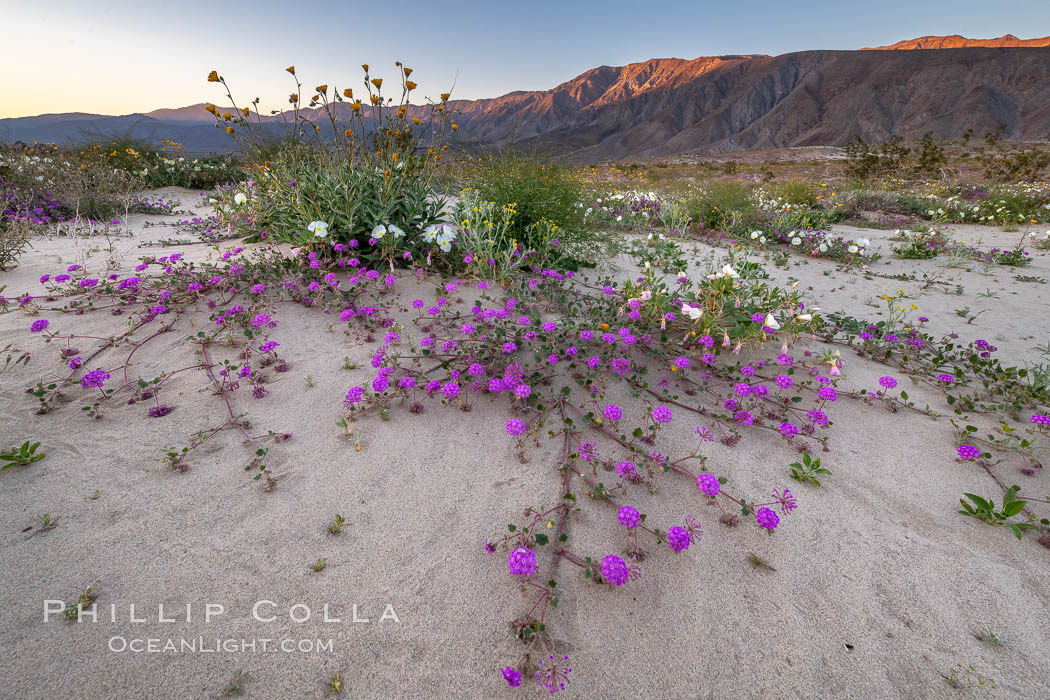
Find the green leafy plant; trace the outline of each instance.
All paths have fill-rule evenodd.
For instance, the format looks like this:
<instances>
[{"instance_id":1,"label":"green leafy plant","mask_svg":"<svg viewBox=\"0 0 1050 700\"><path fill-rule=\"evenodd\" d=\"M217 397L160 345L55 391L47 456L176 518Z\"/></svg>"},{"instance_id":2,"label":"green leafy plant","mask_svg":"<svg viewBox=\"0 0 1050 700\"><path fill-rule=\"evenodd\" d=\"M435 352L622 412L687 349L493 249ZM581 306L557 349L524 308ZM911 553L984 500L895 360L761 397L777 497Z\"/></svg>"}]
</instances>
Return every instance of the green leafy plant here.
<instances>
[{"instance_id":1,"label":"green leafy plant","mask_svg":"<svg viewBox=\"0 0 1050 700\"><path fill-rule=\"evenodd\" d=\"M51 513L49 512L38 516L39 528L41 532L47 532L55 528L57 525L58 518L52 517Z\"/></svg>"},{"instance_id":2,"label":"green leafy plant","mask_svg":"<svg viewBox=\"0 0 1050 700\"><path fill-rule=\"evenodd\" d=\"M715 182L707 185L702 189L696 189L685 196L682 201L682 205L692 221L706 229L713 229L721 232L739 234L749 232L757 226L759 212L752 196L752 189L743 183L735 182Z\"/></svg>"},{"instance_id":3,"label":"green leafy plant","mask_svg":"<svg viewBox=\"0 0 1050 700\"><path fill-rule=\"evenodd\" d=\"M449 93L442 93L441 101L423 106L410 104L410 97L417 84L409 78L413 70L398 63L400 100L388 96L382 91L383 79L371 77L365 64L363 86L355 100L353 89L337 90L326 83L311 89L300 81L293 66L286 70L296 85L289 99L290 109L282 112L277 124L262 119L258 97L248 106L238 105L224 77L213 71L207 79L225 89L230 112L211 104L205 108L216 119L216 125L230 135L244 161L254 164L253 192L242 192L241 204L252 209L248 216L235 208L227 210L236 223L261 236L263 231L280 240L300 242L312 235L345 244L361 245L359 253L374 248L389 253L392 265L395 239L407 235L407 242L420 244L424 230L440 221L446 198L438 189L436 170L447 148L445 141L458 127L450 122ZM323 136L320 123L328 123L331 132ZM275 128L283 138L274 141ZM316 123L310 119L312 113L320 117ZM413 252L424 253L419 244ZM394 227L386 238L387 226Z\"/></svg>"},{"instance_id":4,"label":"green leafy plant","mask_svg":"<svg viewBox=\"0 0 1050 700\"><path fill-rule=\"evenodd\" d=\"M334 518L333 522L327 528L330 533L334 535L340 533L346 521L341 515L337 513Z\"/></svg>"},{"instance_id":5,"label":"green leafy plant","mask_svg":"<svg viewBox=\"0 0 1050 700\"><path fill-rule=\"evenodd\" d=\"M749 553L747 559L749 565L753 568L760 570L771 571L775 572L776 570L772 565L754 553Z\"/></svg>"},{"instance_id":6,"label":"green leafy plant","mask_svg":"<svg viewBox=\"0 0 1050 700\"><path fill-rule=\"evenodd\" d=\"M243 694L243 690L242 683L245 675L242 670L238 670L224 688L221 694L226 697L239 696Z\"/></svg>"},{"instance_id":7,"label":"green leafy plant","mask_svg":"<svg viewBox=\"0 0 1050 700\"><path fill-rule=\"evenodd\" d=\"M79 596L76 601L72 603L63 611L63 615L70 621L77 621L83 608L89 607L95 601L99 594L93 587L89 587L86 591Z\"/></svg>"},{"instance_id":8,"label":"green leafy plant","mask_svg":"<svg viewBox=\"0 0 1050 700\"><path fill-rule=\"evenodd\" d=\"M43 452L36 453L41 443L37 442L33 443L26 441L18 448L12 448L6 452L0 453L0 459L5 463L0 467L0 471L4 470L12 466L26 466L41 460L47 455Z\"/></svg>"},{"instance_id":9,"label":"green leafy plant","mask_svg":"<svg viewBox=\"0 0 1050 700\"><path fill-rule=\"evenodd\" d=\"M335 672L329 680L326 687L326 695L335 694L341 694L343 687L343 681L339 672Z\"/></svg>"},{"instance_id":10,"label":"green leafy plant","mask_svg":"<svg viewBox=\"0 0 1050 700\"><path fill-rule=\"evenodd\" d=\"M941 674L947 684L954 689L967 690L975 697L976 691L981 689L996 688L996 684L994 678L986 677L977 672L974 666L963 667L961 664L957 664L947 675Z\"/></svg>"},{"instance_id":11,"label":"green leafy plant","mask_svg":"<svg viewBox=\"0 0 1050 700\"><path fill-rule=\"evenodd\" d=\"M906 259L930 259L945 251L947 247L947 239L939 232L932 230L927 232L915 233L904 232L903 244L892 248L893 253L898 257Z\"/></svg>"},{"instance_id":12,"label":"green leafy plant","mask_svg":"<svg viewBox=\"0 0 1050 700\"><path fill-rule=\"evenodd\" d=\"M19 257L30 244L29 240L31 232L31 227L26 221L17 221L7 222L0 222L0 271L13 267Z\"/></svg>"},{"instance_id":13,"label":"green leafy plant","mask_svg":"<svg viewBox=\"0 0 1050 700\"><path fill-rule=\"evenodd\" d=\"M905 145L901 136L894 136L877 146L867 144L858 134L853 142L846 144L845 149L847 174L851 177L862 180L898 171L903 167L905 159L912 150Z\"/></svg>"},{"instance_id":14,"label":"green leafy plant","mask_svg":"<svg viewBox=\"0 0 1050 700\"><path fill-rule=\"evenodd\" d=\"M982 629L979 631L972 634L978 640L990 647L998 647L1002 643L998 635L987 629Z\"/></svg>"},{"instance_id":15,"label":"green leafy plant","mask_svg":"<svg viewBox=\"0 0 1050 700\"><path fill-rule=\"evenodd\" d=\"M790 466L792 478L803 483L809 482L821 488L821 483L817 476L825 474L829 475L832 473L827 469L822 467L820 458L814 459L807 453L803 453L802 461L793 463Z\"/></svg>"},{"instance_id":16,"label":"green leafy plant","mask_svg":"<svg viewBox=\"0 0 1050 700\"><path fill-rule=\"evenodd\" d=\"M501 236L507 247L516 241L524 251L535 250L541 251L550 246L548 238L552 226L557 229L558 251L562 260L580 262L598 259L605 253L610 238L598 230L597 221L581 204L594 199L591 185L583 178L567 168L508 151L501 154L480 158L470 163L466 175L466 183L476 194L478 201L491 203L495 209L493 222L497 229L508 209L512 213Z\"/></svg>"},{"instance_id":17,"label":"green leafy plant","mask_svg":"<svg viewBox=\"0 0 1050 700\"><path fill-rule=\"evenodd\" d=\"M993 525L1005 525L1013 532L1018 540L1022 539L1024 530L1035 529L1039 526L1029 523L1015 522L1009 522L1009 519L1021 513L1028 501L1017 500L1016 495L1020 490L1020 486L1014 485L1007 489L1004 493L1001 507L996 510L994 500L986 499L971 493L963 494L970 502L960 499L963 508L958 512Z\"/></svg>"},{"instance_id":18,"label":"green leafy plant","mask_svg":"<svg viewBox=\"0 0 1050 700\"><path fill-rule=\"evenodd\" d=\"M945 166L947 159L943 146L934 141L931 133L927 132L921 139L917 156L916 170L921 173L926 174L936 174Z\"/></svg>"}]
</instances>

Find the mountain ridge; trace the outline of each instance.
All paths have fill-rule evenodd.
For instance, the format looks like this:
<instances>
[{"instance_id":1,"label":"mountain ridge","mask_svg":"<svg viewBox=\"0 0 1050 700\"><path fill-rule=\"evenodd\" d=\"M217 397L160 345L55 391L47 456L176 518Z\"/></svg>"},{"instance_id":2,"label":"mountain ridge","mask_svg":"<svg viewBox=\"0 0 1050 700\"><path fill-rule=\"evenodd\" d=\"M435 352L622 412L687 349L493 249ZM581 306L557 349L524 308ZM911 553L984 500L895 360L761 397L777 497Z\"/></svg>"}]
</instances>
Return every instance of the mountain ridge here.
<instances>
[{"instance_id":1,"label":"mountain ridge","mask_svg":"<svg viewBox=\"0 0 1050 700\"><path fill-rule=\"evenodd\" d=\"M979 134L1006 123L1006 138L1050 139L1050 92L1043 87L1050 72L1050 37L1042 47L1009 35L987 41L953 36L921 37L874 50L794 52L777 56L754 54L651 59L622 66L597 66L548 90L516 91L492 98L449 101L463 142L475 145L498 145L515 142L554 154L572 153L575 160L603 160L642 155L663 155L818 145L841 146L859 136L870 143L896 135L914 139L929 131L935 138L958 137L969 128ZM169 138L182 142L190 152L230 150L231 142L200 104L114 117L76 113L0 119L0 140L73 142L87 133L128 133L138 138ZM1018 46L953 46L957 42L1023 42ZM323 110L306 108L300 114L315 123L326 118ZM428 107L414 104L408 108L408 116L420 116ZM282 117L265 115L262 119L275 131ZM339 117L347 112L346 103L335 103Z\"/></svg>"},{"instance_id":2,"label":"mountain ridge","mask_svg":"<svg viewBox=\"0 0 1050 700\"><path fill-rule=\"evenodd\" d=\"M884 50L924 50L962 48L1046 47L1050 45L1050 36L1025 40L1020 39L1012 34L1006 34L1000 37L991 39L970 39L960 35L926 36L898 42L892 45L862 48L861 51Z\"/></svg>"}]
</instances>

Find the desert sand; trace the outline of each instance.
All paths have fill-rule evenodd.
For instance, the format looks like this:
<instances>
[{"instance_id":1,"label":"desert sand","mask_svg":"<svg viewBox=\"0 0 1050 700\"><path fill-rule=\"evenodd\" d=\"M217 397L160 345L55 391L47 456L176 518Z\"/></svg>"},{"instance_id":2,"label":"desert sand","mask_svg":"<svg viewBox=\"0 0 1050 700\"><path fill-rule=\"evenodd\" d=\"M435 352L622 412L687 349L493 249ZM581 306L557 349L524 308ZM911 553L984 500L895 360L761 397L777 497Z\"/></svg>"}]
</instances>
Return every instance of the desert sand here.
<instances>
[{"instance_id":1,"label":"desert sand","mask_svg":"<svg viewBox=\"0 0 1050 700\"><path fill-rule=\"evenodd\" d=\"M0 695L13 698L217 697L240 670L245 698L323 697L333 672L341 673L346 698L529 697L543 691L531 683L508 689L499 672L520 654L508 623L529 604L506 570L505 553L486 554L482 543L503 533L526 509L559 498L558 441L543 437L522 465L504 428L509 412L480 398L469 414L430 401L421 416L400 408L392 421L364 420L359 452L336 425L347 388L371 378L370 345L351 341L334 316L288 306L275 333L289 367L261 401L238 397L257 431L292 432L292 440L271 445L267 460L279 486L268 494L245 472L246 452L228 431L193 453L187 473L174 473L159 460L163 448L223 422L225 414L201 370L185 371L165 389L171 415L151 420L142 405L110 407L100 421L81 414L81 388L51 414L39 415L26 388L63 370L57 349L27 331L32 319L12 305L0 317L0 342L33 352L32 361L0 375L0 444L40 440L46 459L0 473L0 645L6 657ZM828 452L819 455L831 472L820 489L791 481L787 467L799 454L774 436L759 435L731 448L716 442L704 446L710 468L739 490L757 493L790 486L800 505L771 537L754 527L726 528L686 478L665 478L659 496L638 495L634 505L660 523L695 515L703 523L704 537L680 556L661 549L641 563L644 577L616 590L586 582L576 569L561 568L561 605L549 619L557 648L573 662L569 695L584 698L668 697L929 698L966 696L943 679L959 663L996 680L998 697L1050 698L1048 548L957 513L964 491L1000 498L1000 487L978 464L957 462L949 419L894 412L842 397L835 408ZM786 269L766 265L776 281L799 285L821 309L878 321L884 294L905 289L934 331L989 340L1007 366L1041 361L1037 348L1050 341L1047 284L1016 280L1018 273L1050 280L1050 256L1039 252L1027 268L949 269L941 261L894 260L886 231L863 230L883 256L870 273L915 273L919 281L896 280L794 256ZM323 650L190 653L112 651L125 639L224 640L322 640ZM17 269L0 274L6 298L41 293L38 278L79 260L69 238L37 238ZM142 225L164 217L136 215L114 247L125 274L144 256L180 252L197 261L217 254L209 244L140 247L173 236L172 229ZM182 341L209 320L204 308L136 354L131 373L146 376L195 363ZM625 549L621 532L598 524L616 518L613 509L581 497L582 515L569 525L576 549L604 554ZM894 373L919 404L943 407L943 396L844 349L840 392L875 389L878 376ZM68 622L57 614L45 622L45 600L71 602L90 585L98 589L99 621ZM107 336L127 320L100 313L75 316L47 314L63 332ZM1050 492L1045 469L1026 477L1010 459L993 468L999 479L1036 495ZM660 436L670 455L691 452L695 424L682 417ZM974 226L955 227L956 237L1009 247L1021 234ZM109 253L98 238L78 242L87 265L100 272ZM159 191L204 215L194 193ZM621 278L635 274L624 255L603 272ZM336 512L349 522L338 536L325 531ZM54 529L42 533L36 525L43 512L57 519ZM775 572L748 566L751 552L768 562ZM434 292L406 278L403 294ZM224 605L224 613L204 621L206 604ZM990 647L974 637L986 630L1002 642ZM251 611L260 600L262 616L276 615L274 622L258 622ZM710 253L706 244L686 243L698 259ZM944 281L924 288L924 271ZM323 572L310 569L321 556L329 560ZM160 604L175 622L158 621ZM146 622L130 622L130 604ZM972 323L954 311L969 306ZM361 367L343 370L344 355Z\"/></svg>"}]
</instances>

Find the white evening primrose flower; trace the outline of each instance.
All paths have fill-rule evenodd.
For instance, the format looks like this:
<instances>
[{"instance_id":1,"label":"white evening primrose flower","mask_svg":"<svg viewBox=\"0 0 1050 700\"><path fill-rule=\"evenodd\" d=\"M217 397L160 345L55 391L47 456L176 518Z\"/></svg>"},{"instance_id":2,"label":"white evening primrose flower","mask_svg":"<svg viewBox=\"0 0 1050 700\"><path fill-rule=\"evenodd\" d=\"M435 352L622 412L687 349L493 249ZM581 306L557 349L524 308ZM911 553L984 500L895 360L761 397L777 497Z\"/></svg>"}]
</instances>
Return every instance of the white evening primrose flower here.
<instances>
[{"instance_id":1,"label":"white evening primrose flower","mask_svg":"<svg viewBox=\"0 0 1050 700\"><path fill-rule=\"evenodd\" d=\"M857 246L856 245L852 245L848 247L848 252L852 254L856 254L859 250Z\"/></svg>"},{"instance_id":2,"label":"white evening primrose flower","mask_svg":"<svg viewBox=\"0 0 1050 700\"><path fill-rule=\"evenodd\" d=\"M722 273L726 276L733 278L739 277L738 273L727 263L722 269Z\"/></svg>"},{"instance_id":3,"label":"white evening primrose flower","mask_svg":"<svg viewBox=\"0 0 1050 700\"><path fill-rule=\"evenodd\" d=\"M437 241L440 245L440 238L446 238L450 241L454 239L456 235L452 228L448 224L429 225L424 232L424 236L428 242L433 242Z\"/></svg>"},{"instance_id":4,"label":"white evening primrose flower","mask_svg":"<svg viewBox=\"0 0 1050 700\"><path fill-rule=\"evenodd\" d=\"M307 227L309 231L319 238L325 238L328 234L327 230L328 224L323 221L313 221Z\"/></svg>"},{"instance_id":5,"label":"white evening primrose flower","mask_svg":"<svg viewBox=\"0 0 1050 700\"><path fill-rule=\"evenodd\" d=\"M451 245L456 237L455 233L450 231L446 231L437 238L437 242L440 248L444 252L449 252L451 249Z\"/></svg>"},{"instance_id":6,"label":"white evening primrose flower","mask_svg":"<svg viewBox=\"0 0 1050 700\"><path fill-rule=\"evenodd\" d=\"M771 313L767 313L764 321L764 325L775 330L780 328L780 324L779 324Z\"/></svg>"},{"instance_id":7,"label":"white evening primrose flower","mask_svg":"<svg viewBox=\"0 0 1050 700\"><path fill-rule=\"evenodd\" d=\"M387 231L397 238L405 237L404 231L392 224L387 226Z\"/></svg>"},{"instance_id":8,"label":"white evening primrose flower","mask_svg":"<svg viewBox=\"0 0 1050 700\"><path fill-rule=\"evenodd\" d=\"M703 310L697 307L690 306L689 304L683 303L681 309L682 314L695 321L701 317Z\"/></svg>"},{"instance_id":9,"label":"white evening primrose flower","mask_svg":"<svg viewBox=\"0 0 1050 700\"><path fill-rule=\"evenodd\" d=\"M234 203L238 205L244 204L247 200L247 196L241 192L237 192L234 197Z\"/></svg>"},{"instance_id":10,"label":"white evening primrose flower","mask_svg":"<svg viewBox=\"0 0 1050 700\"><path fill-rule=\"evenodd\" d=\"M800 321L807 322L811 320L813 315L809 314L801 314L796 317Z\"/></svg>"},{"instance_id":11,"label":"white evening primrose flower","mask_svg":"<svg viewBox=\"0 0 1050 700\"><path fill-rule=\"evenodd\" d=\"M371 233L371 237L378 240L384 237L387 232L387 228L384 224L380 224L373 229Z\"/></svg>"},{"instance_id":12,"label":"white evening primrose flower","mask_svg":"<svg viewBox=\"0 0 1050 700\"><path fill-rule=\"evenodd\" d=\"M796 236L791 239L791 244L794 246L799 246L801 242L801 238L797 236Z\"/></svg>"}]
</instances>

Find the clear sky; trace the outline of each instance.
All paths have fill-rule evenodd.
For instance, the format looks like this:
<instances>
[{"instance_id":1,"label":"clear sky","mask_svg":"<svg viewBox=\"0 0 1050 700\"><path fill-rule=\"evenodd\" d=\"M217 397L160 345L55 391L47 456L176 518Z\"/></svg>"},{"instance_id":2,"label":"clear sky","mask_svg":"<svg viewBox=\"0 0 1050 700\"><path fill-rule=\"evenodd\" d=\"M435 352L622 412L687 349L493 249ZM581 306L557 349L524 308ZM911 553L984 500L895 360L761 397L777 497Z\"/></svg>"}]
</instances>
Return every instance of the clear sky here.
<instances>
[{"instance_id":1,"label":"clear sky","mask_svg":"<svg viewBox=\"0 0 1050 700\"><path fill-rule=\"evenodd\" d=\"M1011 33L1024 38L1050 35L1048 0L876 0L868 2L732 0L719 2L659 0L443 0L419 1L256 0L251 2L124 0L0 0L0 18L6 24L0 44L0 117L75 111L122 114L224 99L218 87L205 81L212 68L228 79L241 103L260 96L265 106L278 105L293 87L283 69L294 64L304 83L357 87L361 80L360 64L368 62L375 74L395 79L395 59L413 68L423 95L434 97L453 86L454 98L492 97L514 90L547 89L599 65L620 65L656 57L691 57L740 53L778 54L809 49L849 49L886 44L923 35L959 34L976 39Z\"/></svg>"}]
</instances>

